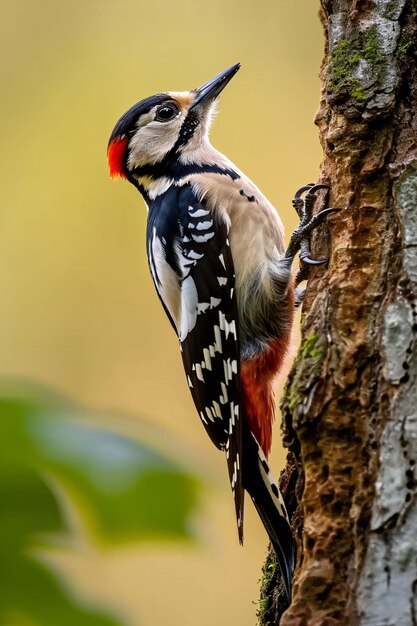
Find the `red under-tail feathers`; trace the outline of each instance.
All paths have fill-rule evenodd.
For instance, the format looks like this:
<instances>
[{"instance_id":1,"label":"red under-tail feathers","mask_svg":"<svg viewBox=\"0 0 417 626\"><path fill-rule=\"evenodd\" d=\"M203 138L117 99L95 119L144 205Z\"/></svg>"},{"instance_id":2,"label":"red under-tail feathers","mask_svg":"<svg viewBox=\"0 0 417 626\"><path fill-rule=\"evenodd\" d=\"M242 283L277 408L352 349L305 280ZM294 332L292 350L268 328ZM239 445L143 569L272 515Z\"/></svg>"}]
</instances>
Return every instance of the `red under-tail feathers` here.
<instances>
[{"instance_id":1,"label":"red under-tail feathers","mask_svg":"<svg viewBox=\"0 0 417 626\"><path fill-rule=\"evenodd\" d=\"M288 331L270 343L267 349L258 356L241 362L241 379L244 398L246 416L251 430L262 449L267 458L271 449L272 437L272 427L275 415L275 406L273 386L275 378L281 369L290 344L291 333L289 324ZM294 299L293 290L289 289L289 309L294 311Z\"/></svg>"},{"instance_id":2,"label":"red under-tail feathers","mask_svg":"<svg viewBox=\"0 0 417 626\"><path fill-rule=\"evenodd\" d=\"M269 346L268 350L257 357L241 362L241 378L245 401L245 410L251 431L255 436L266 457L271 450L272 434L272 426L274 418L274 401L273 382L281 366L288 347L288 338L277 340Z\"/></svg>"}]
</instances>

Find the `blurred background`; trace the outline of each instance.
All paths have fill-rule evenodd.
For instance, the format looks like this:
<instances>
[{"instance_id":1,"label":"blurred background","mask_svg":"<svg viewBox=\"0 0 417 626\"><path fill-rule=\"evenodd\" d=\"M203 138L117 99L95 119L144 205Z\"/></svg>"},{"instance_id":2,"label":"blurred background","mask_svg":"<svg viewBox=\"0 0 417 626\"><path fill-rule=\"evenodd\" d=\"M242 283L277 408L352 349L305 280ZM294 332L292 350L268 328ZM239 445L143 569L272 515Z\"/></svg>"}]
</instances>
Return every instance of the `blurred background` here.
<instances>
[{"instance_id":1,"label":"blurred background","mask_svg":"<svg viewBox=\"0 0 417 626\"><path fill-rule=\"evenodd\" d=\"M0 493L8 513L1 522L0 579L0 623L6 626L76 626L253 625L256 621L258 584L268 538L248 501L245 548L239 547L225 461L209 441L193 409L182 370L176 340L155 295L147 267L144 240L146 212L138 192L126 182L109 180L106 158L107 139L118 117L136 101L159 91L195 88L239 59L242 69L222 94L220 112L211 133L212 142L250 176L277 207L289 234L297 222L290 203L294 190L318 176L321 151L313 119L320 93L318 74L322 51L322 33L317 15L319 2L220 0L211 1L75 0L69 4L50 0L3 0L0 28L1 101L0 274L0 420L2 431ZM277 476L285 458L278 444L273 449L272 465ZM279 414L274 437L279 439Z\"/></svg>"}]
</instances>

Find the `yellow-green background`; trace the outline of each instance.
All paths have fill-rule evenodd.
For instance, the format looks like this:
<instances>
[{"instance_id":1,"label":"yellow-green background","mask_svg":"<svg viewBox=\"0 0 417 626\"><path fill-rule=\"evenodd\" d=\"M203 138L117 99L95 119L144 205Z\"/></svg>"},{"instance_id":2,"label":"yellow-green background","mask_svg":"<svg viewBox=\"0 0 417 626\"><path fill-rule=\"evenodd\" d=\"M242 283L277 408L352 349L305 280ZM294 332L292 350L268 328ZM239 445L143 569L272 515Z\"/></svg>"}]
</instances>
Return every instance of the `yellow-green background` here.
<instances>
[{"instance_id":1,"label":"yellow-green background","mask_svg":"<svg viewBox=\"0 0 417 626\"><path fill-rule=\"evenodd\" d=\"M321 153L313 120L319 97L318 75L322 46L317 2L304 0L215 0L211 2L184 0L74 0L70 2L51 0L2 0L0 28L1 100L0 209L0 379L41 382L93 408L123 413L158 424L162 448L175 448L208 484L203 505L194 522L200 541L192 546L165 544L99 551L79 527L73 548L50 557L76 594L114 609L134 626L196 625L249 626L255 623L257 584L267 544L264 531L248 503L245 548L238 546L224 459L211 445L193 410L181 368L176 340L156 298L148 273L144 244L145 210L137 191L126 183L109 181L106 160L106 142L116 120L131 104L155 92L194 88L236 61L242 62L242 69L223 93L220 113L212 131L212 142L254 180L279 209L288 233L297 223L289 202L296 187L317 177ZM283 457L276 447L272 465L278 473Z\"/></svg>"}]
</instances>

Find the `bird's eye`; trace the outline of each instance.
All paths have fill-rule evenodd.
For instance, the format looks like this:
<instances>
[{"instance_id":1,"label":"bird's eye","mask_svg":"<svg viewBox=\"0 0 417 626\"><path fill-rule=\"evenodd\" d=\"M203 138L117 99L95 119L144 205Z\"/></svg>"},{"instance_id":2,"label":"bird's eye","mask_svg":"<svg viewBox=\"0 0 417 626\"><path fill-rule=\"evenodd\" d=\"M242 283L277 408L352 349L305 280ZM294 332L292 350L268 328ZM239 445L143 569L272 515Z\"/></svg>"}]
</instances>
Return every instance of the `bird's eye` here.
<instances>
[{"instance_id":1,"label":"bird's eye","mask_svg":"<svg viewBox=\"0 0 417 626\"><path fill-rule=\"evenodd\" d=\"M179 112L177 107L173 104L166 104L168 105L163 105L158 108L156 114L156 120L161 122L165 122L169 121L175 117Z\"/></svg>"}]
</instances>

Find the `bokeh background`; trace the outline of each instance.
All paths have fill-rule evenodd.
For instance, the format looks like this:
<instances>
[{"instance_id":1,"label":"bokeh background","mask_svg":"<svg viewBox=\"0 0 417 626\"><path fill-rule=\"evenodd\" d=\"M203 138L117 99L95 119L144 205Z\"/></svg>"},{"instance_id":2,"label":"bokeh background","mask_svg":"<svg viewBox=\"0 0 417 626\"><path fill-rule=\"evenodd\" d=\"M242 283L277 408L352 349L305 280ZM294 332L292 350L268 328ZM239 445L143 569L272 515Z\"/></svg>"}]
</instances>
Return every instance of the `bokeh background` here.
<instances>
[{"instance_id":1,"label":"bokeh background","mask_svg":"<svg viewBox=\"0 0 417 626\"><path fill-rule=\"evenodd\" d=\"M195 88L239 59L243 67L223 93L219 115L212 130L212 142L256 182L279 210L288 234L297 223L290 202L295 189L318 176L321 151L313 119L320 93L318 74L323 49L317 2L278 0L151 1L147 0L18 0L2 3L0 29L1 100L0 203L0 379L4 395L47 397L64 397L82 407L82 422L100 423L134 441L144 442L179 465L199 484L199 495L187 518L189 540L174 538L100 543L75 497L70 506L60 494L57 498L66 523L65 539L37 552L36 558L47 565L74 601L109 612L125 626L195 625L250 626L256 622L258 582L267 544L265 534L248 501L245 548L238 546L225 461L210 443L195 414L184 379L176 340L159 304L148 273L144 242L146 212L137 191L125 182L109 180L106 159L106 141L118 117L135 102L155 92ZM33 617L7 610L3 616L5 626L47 626ZM274 447L272 464L277 475L284 458L278 444ZM14 502L27 502L27 490L14 491ZM64 447L78 449L77 438L69 438ZM23 578L16 595L28 593ZM14 419L14 409L3 414L2 419ZM95 438L89 437L89 446L94 452ZM48 466L49 486L54 467Z\"/></svg>"}]
</instances>

